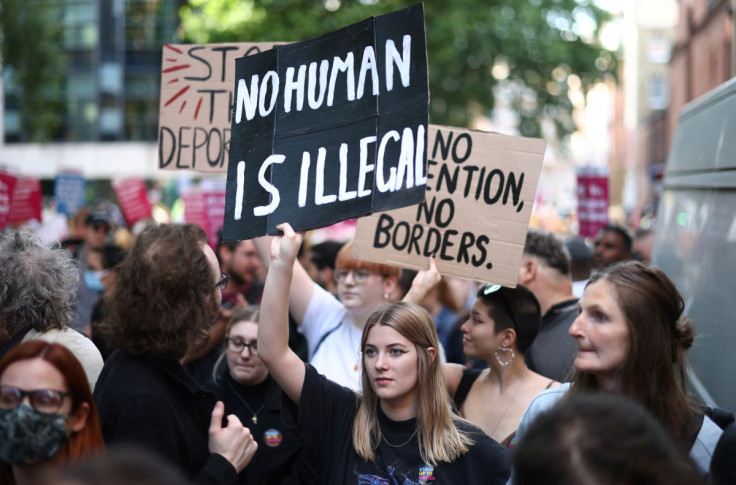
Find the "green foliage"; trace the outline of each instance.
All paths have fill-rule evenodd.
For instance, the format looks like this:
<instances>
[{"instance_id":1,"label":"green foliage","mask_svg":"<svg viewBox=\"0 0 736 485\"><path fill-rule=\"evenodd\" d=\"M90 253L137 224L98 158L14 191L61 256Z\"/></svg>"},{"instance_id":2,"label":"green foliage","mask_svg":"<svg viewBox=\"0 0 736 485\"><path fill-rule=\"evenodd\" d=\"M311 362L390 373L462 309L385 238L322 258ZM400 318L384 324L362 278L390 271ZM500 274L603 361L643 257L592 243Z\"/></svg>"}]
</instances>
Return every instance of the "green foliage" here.
<instances>
[{"instance_id":1,"label":"green foliage","mask_svg":"<svg viewBox=\"0 0 736 485\"><path fill-rule=\"evenodd\" d=\"M62 48L62 32L59 21L55 17L55 6L47 0L0 0L0 63L4 77L10 83L7 87L11 99L15 97L19 106L21 130L28 141L47 141L59 123L62 106L59 95L62 88L67 63L65 53Z\"/></svg>"},{"instance_id":2,"label":"green foliage","mask_svg":"<svg viewBox=\"0 0 736 485\"><path fill-rule=\"evenodd\" d=\"M584 92L594 83L615 70L615 58L598 44L598 32L609 16L586 0L495 0L491 3L477 0L425 1L425 9L431 97L430 118L433 123L466 127L477 115L489 115L494 106L494 87L501 83L517 115L521 133L527 136L540 136L542 123L547 120L555 124L557 136L562 137L575 130L568 90L571 73ZM291 41L304 40L374 16L397 10L417 3L403 0L190 0L180 11L182 37L189 42L200 43L223 42Z\"/></svg>"}]
</instances>

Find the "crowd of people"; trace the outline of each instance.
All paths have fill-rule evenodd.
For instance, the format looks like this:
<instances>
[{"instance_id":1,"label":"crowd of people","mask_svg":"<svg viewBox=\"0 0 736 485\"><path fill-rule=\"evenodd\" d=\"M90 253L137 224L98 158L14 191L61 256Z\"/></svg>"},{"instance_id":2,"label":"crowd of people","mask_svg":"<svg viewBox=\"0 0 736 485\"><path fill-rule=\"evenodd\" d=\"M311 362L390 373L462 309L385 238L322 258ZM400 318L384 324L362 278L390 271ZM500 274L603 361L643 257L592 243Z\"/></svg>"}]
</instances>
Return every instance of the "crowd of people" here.
<instances>
[{"instance_id":1,"label":"crowd of people","mask_svg":"<svg viewBox=\"0 0 736 485\"><path fill-rule=\"evenodd\" d=\"M735 426L731 412L699 403L688 390L686 351L694 342L694 324L685 317L683 300L670 277L650 263L652 231L634 234L619 226L604 227L591 244L529 229L515 288L442 278L431 259L420 273L354 258L351 241L308 242L287 223L279 225L280 235L209 246L206 232L194 224L151 224L133 238L115 238L113 221L104 210L88 210L78 218L80 237L49 246L28 228L8 228L0 233L0 484L96 485L101 484L415 484L425 483L558 484L736 484L733 462Z\"/></svg>"}]
</instances>

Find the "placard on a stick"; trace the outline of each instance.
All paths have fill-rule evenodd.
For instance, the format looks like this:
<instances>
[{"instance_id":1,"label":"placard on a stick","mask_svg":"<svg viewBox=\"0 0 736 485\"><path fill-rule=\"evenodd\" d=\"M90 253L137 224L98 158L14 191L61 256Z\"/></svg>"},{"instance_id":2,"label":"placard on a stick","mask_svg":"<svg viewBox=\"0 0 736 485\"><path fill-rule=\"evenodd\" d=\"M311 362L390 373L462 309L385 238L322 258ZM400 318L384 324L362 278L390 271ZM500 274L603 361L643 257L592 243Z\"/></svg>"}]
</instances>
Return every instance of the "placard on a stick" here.
<instances>
[{"instance_id":1,"label":"placard on a stick","mask_svg":"<svg viewBox=\"0 0 736 485\"><path fill-rule=\"evenodd\" d=\"M442 274L515 287L546 145L545 140L502 135L469 130L431 125L429 131L429 163L426 199L419 205L371 215L358 221L353 251L356 258L419 270L426 269L428 257L434 255L438 269Z\"/></svg>"},{"instance_id":2,"label":"placard on a stick","mask_svg":"<svg viewBox=\"0 0 736 485\"><path fill-rule=\"evenodd\" d=\"M313 229L372 213L418 203L423 200L426 181L426 132L428 125L428 78L423 5L419 5L364 21L310 40L286 45L236 61L236 93L227 181L223 240L232 241L276 233L276 224L288 222L297 230Z\"/></svg>"},{"instance_id":3,"label":"placard on a stick","mask_svg":"<svg viewBox=\"0 0 736 485\"><path fill-rule=\"evenodd\" d=\"M167 170L181 170L186 169L204 172L224 172L227 168L232 108L234 102L233 87L235 83L235 59L271 49L275 43L228 43L199 45L183 44L165 44L162 51L162 69L158 144L159 156L159 168Z\"/></svg>"}]
</instances>

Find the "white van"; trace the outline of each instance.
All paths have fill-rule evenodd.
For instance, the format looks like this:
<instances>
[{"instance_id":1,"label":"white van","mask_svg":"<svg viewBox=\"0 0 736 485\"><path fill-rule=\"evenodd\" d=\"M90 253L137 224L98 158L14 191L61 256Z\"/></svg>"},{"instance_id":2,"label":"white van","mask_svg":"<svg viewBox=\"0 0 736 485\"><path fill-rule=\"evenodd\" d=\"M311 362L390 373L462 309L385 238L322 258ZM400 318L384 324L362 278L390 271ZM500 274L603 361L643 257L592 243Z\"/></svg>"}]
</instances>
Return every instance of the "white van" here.
<instances>
[{"instance_id":1,"label":"white van","mask_svg":"<svg viewBox=\"0 0 736 485\"><path fill-rule=\"evenodd\" d=\"M730 81L686 105L680 117L666 166L663 191L658 211L653 262L664 270L675 281L685 300L685 313L695 323L696 339L689 353L693 390L705 403L736 411L736 77Z\"/></svg>"}]
</instances>

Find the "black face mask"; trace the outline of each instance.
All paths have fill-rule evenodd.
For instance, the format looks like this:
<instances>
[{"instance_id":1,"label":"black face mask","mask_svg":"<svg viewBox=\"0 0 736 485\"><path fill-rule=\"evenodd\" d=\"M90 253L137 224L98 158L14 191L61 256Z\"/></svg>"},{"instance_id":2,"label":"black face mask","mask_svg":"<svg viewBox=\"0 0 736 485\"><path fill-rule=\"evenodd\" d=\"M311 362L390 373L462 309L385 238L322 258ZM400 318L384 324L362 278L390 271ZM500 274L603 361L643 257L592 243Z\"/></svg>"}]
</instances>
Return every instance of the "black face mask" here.
<instances>
[{"instance_id":1,"label":"black face mask","mask_svg":"<svg viewBox=\"0 0 736 485\"><path fill-rule=\"evenodd\" d=\"M22 403L12 410L0 410L0 460L9 465L23 465L44 462L53 456L69 439L69 432L66 424L68 419L65 415L53 413L41 413L26 404Z\"/></svg>"}]
</instances>

